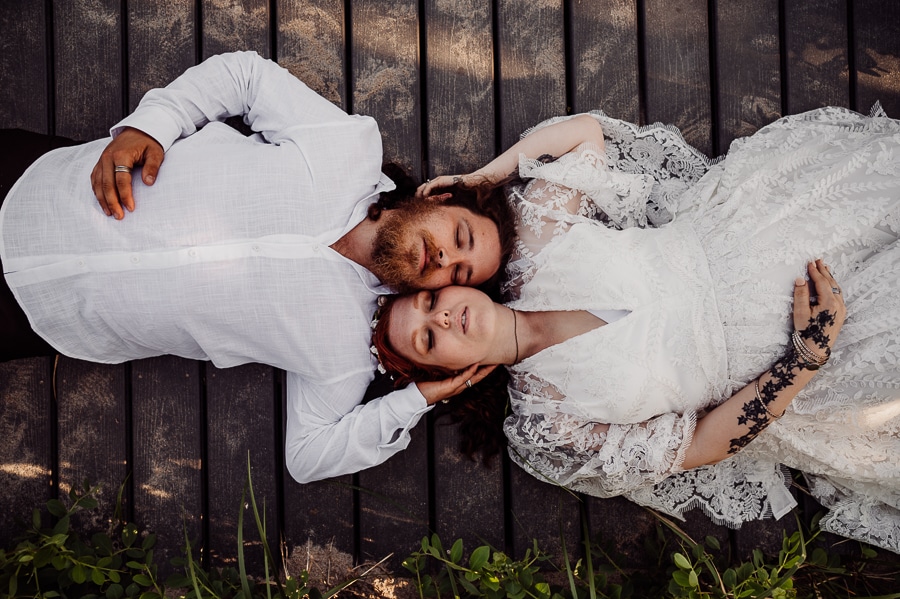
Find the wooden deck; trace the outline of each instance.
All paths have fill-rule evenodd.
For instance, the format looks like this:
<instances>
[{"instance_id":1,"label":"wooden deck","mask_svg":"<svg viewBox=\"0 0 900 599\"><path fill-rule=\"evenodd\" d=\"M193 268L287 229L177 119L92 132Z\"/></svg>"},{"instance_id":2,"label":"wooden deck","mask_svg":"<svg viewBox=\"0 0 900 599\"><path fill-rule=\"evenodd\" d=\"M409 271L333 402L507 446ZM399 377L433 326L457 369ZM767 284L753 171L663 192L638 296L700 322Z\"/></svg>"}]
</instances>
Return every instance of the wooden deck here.
<instances>
[{"instance_id":1,"label":"wooden deck","mask_svg":"<svg viewBox=\"0 0 900 599\"><path fill-rule=\"evenodd\" d=\"M676 123L690 142L711 156L725 152L730 142L781 116L832 103L865 111L878 99L890 115L900 115L900 3L888 0L204 0L5 0L0 6L0 125L84 139L100 137L152 87L163 85L201 59L223 51L250 48L276 60L346 111L375 116L383 133L387 158L404 164L421 177L472 170L511 144L524 129L550 116L601 108L613 117L642 122ZM236 554L236 527L248 451L257 498L264 499L268 526L290 544L330 542L360 558L379 558L396 551L395 566L431 530L447 541L462 536L470 547L480 539L521 555L535 537L543 548L555 554L563 537L571 551L582 535L581 520L628 555L640 555L643 535L653 531L654 519L625 500L580 499L538 481L502 459L489 471L456 455L456 432L431 416L418 425L409 449L378 468L309 486L293 483L283 466L284 373L260 364L224 370L169 356L110 367L63 358L27 360L0 365L0 539L35 505L87 480L102 487L107 506L124 480L127 515L160 535L158 557L177 555L183 526L215 556L230 558ZM794 528L792 517L749 525L735 533L711 524L702 514L693 514L687 528L700 535L713 534L743 555L756 546L780 548L782 527Z\"/></svg>"}]
</instances>

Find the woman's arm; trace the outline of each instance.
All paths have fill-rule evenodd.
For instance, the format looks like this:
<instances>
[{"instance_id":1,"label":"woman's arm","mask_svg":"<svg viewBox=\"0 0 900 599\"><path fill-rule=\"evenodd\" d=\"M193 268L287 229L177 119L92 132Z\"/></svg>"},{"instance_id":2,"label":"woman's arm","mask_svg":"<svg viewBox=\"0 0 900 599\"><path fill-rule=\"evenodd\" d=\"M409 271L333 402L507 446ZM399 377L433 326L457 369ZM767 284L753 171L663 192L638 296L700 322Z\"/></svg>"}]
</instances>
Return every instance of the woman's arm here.
<instances>
[{"instance_id":1,"label":"woman's arm","mask_svg":"<svg viewBox=\"0 0 900 599\"><path fill-rule=\"evenodd\" d=\"M791 346L785 356L769 370L698 421L693 440L686 452L682 468L687 469L718 462L742 449L774 420L782 414L793 399L814 376L815 370L808 368L808 363ZM826 265L820 260L808 265L810 281L814 284L818 298L816 303L811 303L809 285L800 278L795 283L793 319L795 330L799 331L803 342L815 355L828 356L846 316L846 308L838 286Z\"/></svg>"},{"instance_id":2,"label":"woman's arm","mask_svg":"<svg viewBox=\"0 0 900 599\"><path fill-rule=\"evenodd\" d=\"M520 154L524 154L527 158L536 159L547 157L555 159L574 149L582 143L591 142L597 145L601 150L605 150L602 128L596 118L586 114L581 114L539 129L526 136L490 162L474 172L464 175L443 175L423 184L416 194L421 197L431 196L434 190L451 185L461 179L463 183L474 184L483 182L498 183L516 172L518 168Z\"/></svg>"}]
</instances>

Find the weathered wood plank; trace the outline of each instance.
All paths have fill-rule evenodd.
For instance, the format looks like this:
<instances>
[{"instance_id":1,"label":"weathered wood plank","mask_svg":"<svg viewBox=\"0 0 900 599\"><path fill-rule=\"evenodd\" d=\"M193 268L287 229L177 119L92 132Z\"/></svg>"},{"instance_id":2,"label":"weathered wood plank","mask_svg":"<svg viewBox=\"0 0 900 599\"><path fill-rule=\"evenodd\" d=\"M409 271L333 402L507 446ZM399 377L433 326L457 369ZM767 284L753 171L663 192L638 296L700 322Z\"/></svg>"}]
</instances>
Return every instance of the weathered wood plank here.
<instances>
[{"instance_id":1,"label":"weathered wood plank","mask_svg":"<svg viewBox=\"0 0 900 599\"><path fill-rule=\"evenodd\" d=\"M900 4L894 0L855 0L853 6L855 42L856 92L856 109L865 114L876 101L880 101L887 114L894 118L900 117Z\"/></svg>"},{"instance_id":2,"label":"weathered wood plank","mask_svg":"<svg viewBox=\"0 0 900 599\"><path fill-rule=\"evenodd\" d=\"M166 85L196 62L196 50L197 46L194 2L172 2L165 0L144 0L140 2L132 2L127 5L128 55L128 111L133 110L148 90Z\"/></svg>"},{"instance_id":3,"label":"weathered wood plank","mask_svg":"<svg viewBox=\"0 0 900 599\"><path fill-rule=\"evenodd\" d=\"M169 559L181 555L185 531L191 540L201 538L201 524L204 511L201 468L203 451L202 410L200 398L202 363L170 356L132 362L132 405L134 508L135 519L139 527L159 535L155 551L162 571L170 572Z\"/></svg>"},{"instance_id":4,"label":"weathered wood plank","mask_svg":"<svg viewBox=\"0 0 900 599\"><path fill-rule=\"evenodd\" d=\"M88 529L104 529L108 518L115 512L116 495L129 472L126 429L129 425L126 415L126 396L125 365L102 365L60 357L57 369L59 485L61 496L73 488L81 489L85 481L100 487L98 498L100 506L98 510L88 513L84 523ZM126 492L125 501L130 500Z\"/></svg>"},{"instance_id":5,"label":"weathered wood plank","mask_svg":"<svg viewBox=\"0 0 900 599\"><path fill-rule=\"evenodd\" d=\"M513 555L520 557L524 556L525 551L531 548L535 539L542 550L555 557L562 557L562 544L565 544L570 555L580 555L578 547L582 537L581 505L582 501L576 494L561 487L539 480L516 465L511 465L509 507L512 514Z\"/></svg>"},{"instance_id":6,"label":"weathered wood plank","mask_svg":"<svg viewBox=\"0 0 900 599\"><path fill-rule=\"evenodd\" d=\"M207 390L207 473L209 504L209 550L212 557L226 563L235 563L237 547L238 513L244 508L244 550L246 559L258 572L262 572L263 554L252 512L249 508L249 494L243 507L240 501L247 478L247 462L249 454L255 496L260 515L265 518L272 553L278 555L278 535L281 525L277 518L279 498L277 482L282 473L278 456L283 453L283 440L280 433L280 418L276 418L276 402L280 409L280 397L274 401L274 369L265 365L251 364L227 369L219 369L206 364Z\"/></svg>"},{"instance_id":7,"label":"weathered wood plank","mask_svg":"<svg viewBox=\"0 0 900 599\"><path fill-rule=\"evenodd\" d=\"M344 80L345 64L344 2L340 0L277 0L278 29L276 43L278 62L319 94L346 110L347 84Z\"/></svg>"},{"instance_id":8,"label":"weathered wood plank","mask_svg":"<svg viewBox=\"0 0 900 599\"><path fill-rule=\"evenodd\" d=\"M386 162L396 162L404 167L419 180L423 180L420 85L418 51L419 23L416 0L354 0L351 5L353 28L352 51L353 107L354 113L370 115L379 123L384 145L384 158Z\"/></svg>"},{"instance_id":9,"label":"weathered wood plank","mask_svg":"<svg viewBox=\"0 0 900 599\"><path fill-rule=\"evenodd\" d=\"M441 0L426 3L425 13L426 35L426 95L428 178L440 174L469 172L487 163L495 154L495 116L493 80L492 20L490 3L479 0Z\"/></svg>"},{"instance_id":10,"label":"weathered wood plank","mask_svg":"<svg viewBox=\"0 0 900 599\"><path fill-rule=\"evenodd\" d=\"M707 3L703 0L687 0L675 6L664 0L645 0L645 41L647 96L647 120L674 124L680 128L686 140L703 152L709 154L712 149L712 127Z\"/></svg>"},{"instance_id":11,"label":"weathered wood plank","mask_svg":"<svg viewBox=\"0 0 900 599\"><path fill-rule=\"evenodd\" d=\"M716 5L716 45L718 58L716 71L718 114L719 118L717 154L724 153L735 138L747 136L781 116L781 87L779 41L778 0L765 0L749 3L738 0L717 0Z\"/></svg>"},{"instance_id":12,"label":"weathered wood plank","mask_svg":"<svg viewBox=\"0 0 900 599\"><path fill-rule=\"evenodd\" d=\"M604 551L622 564L626 564L634 568L643 568L654 567L653 552L647 550L648 545L656 542L658 519L648 510L622 497L603 499L587 496L586 503L590 526L590 541L597 544Z\"/></svg>"},{"instance_id":13,"label":"weathered wood plank","mask_svg":"<svg viewBox=\"0 0 900 599\"><path fill-rule=\"evenodd\" d=\"M241 50L255 50L262 56L267 58L271 56L269 40L269 0L201 0L202 54L204 59L216 54Z\"/></svg>"},{"instance_id":14,"label":"weathered wood plank","mask_svg":"<svg viewBox=\"0 0 900 599\"><path fill-rule=\"evenodd\" d=\"M795 114L819 107L832 105L849 107L849 102L847 8L846 0L798 0L785 3L785 28L787 55L787 85L786 114Z\"/></svg>"},{"instance_id":15,"label":"weathered wood plank","mask_svg":"<svg viewBox=\"0 0 900 599\"><path fill-rule=\"evenodd\" d=\"M123 117L123 90L121 64L121 2L117 0L56 0L53 11L55 40L56 122L56 134L78 140L90 140L106 136L110 126Z\"/></svg>"},{"instance_id":16,"label":"weathered wood plank","mask_svg":"<svg viewBox=\"0 0 900 599\"><path fill-rule=\"evenodd\" d=\"M503 149L513 145L524 130L548 118L566 114L566 65L564 45L564 26L562 0L498 0L499 73L501 128L501 142Z\"/></svg>"},{"instance_id":17,"label":"weathered wood plank","mask_svg":"<svg viewBox=\"0 0 900 599\"><path fill-rule=\"evenodd\" d=\"M462 538L467 552L486 542L500 549L505 549L505 500L503 482L505 464L502 455L494 456L489 469L479 461L472 461L459 451L459 426L450 423L448 417L438 417L434 429L435 463L434 462L436 530L447 547L458 538Z\"/></svg>"},{"instance_id":18,"label":"weathered wood plank","mask_svg":"<svg viewBox=\"0 0 900 599\"><path fill-rule=\"evenodd\" d=\"M360 558L381 560L392 552L394 557L389 561L390 567L397 568L405 555L400 555L407 548L414 548L429 531L429 476L428 447L430 440L427 418L423 418L411 432L411 440L409 446L379 466L363 471L358 475L360 521L358 533L360 538Z\"/></svg>"},{"instance_id":19,"label":"weathered wood plank","mask_svg":"<svg viewBox=\"0 0 900 599\"><path fill-rule=\"evenodd\" d=\"M47 60L46 42L45 7L43 3L26 0L3 2L0 8L0 31L4 32L0 38L0 72L3 76L3 84L0 88L0 128L19 128L42 133L50 133L48 119Z\"/></svg>"},{"instance_id":20,"label":"weathered wood plank","mask_svg":"<svg viewBox=\"0 0 900 599\"><path fill-rule=\"evenodd\" d=\"M51 498L52 469L56 466L53 460L51 443L53 422L56 416L52 409L52 359L47 357L0 363L0 463L0 486L3 490L0 514L0 539L11 539L22 531L17 522L30 522L31 511Z\"/></svg>"},{"instance_id":21,"label":"weathered wood plank","mask_svg":"<svg viewBox=\"0 0 900 599\"><path fill-rule=\"evenodd\" d=\"M572 111L577 113L599 108L612 117L636 123L640 121L638 59L637 0L573 0L571 7L571 40L573 63L570 75L573 79Z\"/></svg>"}]
</instances>

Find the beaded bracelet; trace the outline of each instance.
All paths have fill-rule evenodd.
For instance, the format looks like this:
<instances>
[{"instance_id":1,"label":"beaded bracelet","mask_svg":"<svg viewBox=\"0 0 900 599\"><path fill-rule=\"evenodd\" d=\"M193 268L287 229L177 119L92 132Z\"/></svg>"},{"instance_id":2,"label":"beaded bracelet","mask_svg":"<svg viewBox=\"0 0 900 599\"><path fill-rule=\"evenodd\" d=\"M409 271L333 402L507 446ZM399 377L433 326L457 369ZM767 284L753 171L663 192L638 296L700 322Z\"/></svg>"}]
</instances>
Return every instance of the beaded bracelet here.
<instances>
[{"instance_id":1,"label":"beaded bracelet","mask_svg":"<svg viewBox=\"0 0 900 599\"><path fill-rule=\"evenodd\" d=\"M823 357L811 350L803 341L798 330L791 335L791 340L796 354L799 360L801 368L812 370L817 370L827 362L830 356L830 352Z\"/></svg>"}]
</instances>

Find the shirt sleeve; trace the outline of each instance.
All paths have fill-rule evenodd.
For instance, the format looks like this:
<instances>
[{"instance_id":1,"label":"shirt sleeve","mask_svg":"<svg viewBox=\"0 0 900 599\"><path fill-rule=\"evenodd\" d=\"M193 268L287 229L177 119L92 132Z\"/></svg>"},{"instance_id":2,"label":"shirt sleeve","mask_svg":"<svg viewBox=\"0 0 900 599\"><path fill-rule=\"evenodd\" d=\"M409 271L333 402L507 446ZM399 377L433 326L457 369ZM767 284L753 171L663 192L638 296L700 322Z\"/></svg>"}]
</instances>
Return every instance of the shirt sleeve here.
<instances>
[{"instance_id":1,"label":"shirt sleeve","mask_svg":"<svg viewBox=\"0 0 900 599\"><path fill-rule=\"evenodd\" d=\"M255 52L236 52L211 57L199 65L189 69L167 86L147 92L134 112L113 127L110 132L114 137L125 127L133 127L151 135L167 151L175 140L189 136L209 122L220 121L232 116L243 116L246 123L272 144L284 139L284 132L293 126L331 124L343 121L349 123L369 117L352 117L316 93L276 63L262 58Z\"/></svg>"},{"instance_id":2,"label":"shirt sleeve","mask_svg":"<svg viewBox=\"0 0 900 599\"><path fill-rule=\"evenodd\" d=\"M414 384L363 404L359 404L368 383L363 377L329 385L308 382L290 371L287 375L287 417L285 450L287 468L294 479L302 483L353 473L381 463L408 446L411 430L431 407Z\"/></svg>"}]
</instances>

